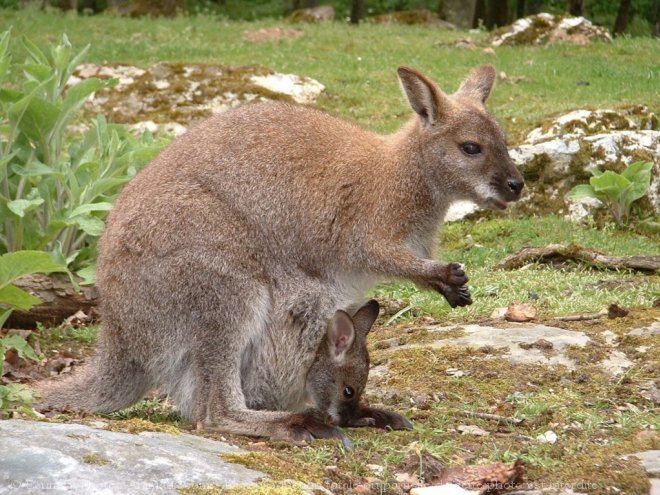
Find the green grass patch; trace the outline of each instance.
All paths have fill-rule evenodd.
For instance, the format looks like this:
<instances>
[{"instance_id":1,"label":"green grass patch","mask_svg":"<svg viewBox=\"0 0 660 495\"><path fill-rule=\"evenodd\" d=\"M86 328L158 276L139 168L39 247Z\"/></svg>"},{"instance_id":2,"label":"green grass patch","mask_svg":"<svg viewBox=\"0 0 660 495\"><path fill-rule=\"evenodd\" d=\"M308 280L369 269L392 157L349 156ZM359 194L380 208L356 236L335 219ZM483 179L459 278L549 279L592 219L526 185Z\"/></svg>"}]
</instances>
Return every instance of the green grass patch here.
<instances>
[{"instance_id":1,"label":"green grass patch","mask_svg":"<svg viewBox=\"0 0 660 495\"><path fill-rule=\"evenodd\" d=\"M411 284L383 284L375 289L374 293L378 298L399 300L410 309L399 315L397 321L404 322L424 315L455 321L464 321L488 317L495 308L506 306L514 301L532 303L538 308L540 318L599 311L613 302L628 307L650 307L660 296L660 277L656 275L643 275L627 272L606 271L568 262L560 268L539 264L533 264L518 270L506 271L494 269L495 265L505 257L529 246L543 246L553 243L576 244L614 256L639 255L660 255L660 245L657 238L650 238L631 231L613 228L595 229L578 225L562 218L549 216L517 219L502 217L496 217L477 222L465 221L445 225L442 230L439 256L442 260L464 263L470 279L469 285L473 296L474 304L465 308L451 309L442 296L428 291L421 291Z\"/></svg>"},{"instance_id":2,"label":"green grass patch","mask_svg":"<svg viewBox=\"0 0 660 495\"><path fill-rule=\"evenodd\" d=\"M16 34L28 34L40 46L53 42L65 31L76 46L92 43L88 62L117 62L146 66L162 61L238 65L260 64L285 73L291 72L316 78L326 85L327 91L319 101L319 106L378 131L391 131L408 118L410 112L400 93L395 70L398 65L409 65L423 70L448 91L454 91L470 69L484 63L493 63L509 76L524 77L516 84L501 82L491 97L490 106L510 133L512 141L517 141L524 133L550 115L582 107L608 107L642 103L653 109L660 109L660 63L657 57L648 57L660 49L660 40L648 38L617 38L614 43L579 46L564 44L536 47L498 47L496 57L483 53L481 49L465 50L434 46L439 42L447 42L468 36L485 46L487 34L440 30L432 27L362 24L358 28L340 22L325 24L295 26L306 33L300 38L276 42L255 44L242 40L242 32L283 25L283 21L267 20L257 22L229 21L210 16L183 17L174 19L129 19L103 15L84 17L28 9L17 11L1 11L0 31L12 26ZM589 86L577 85L577 81L589 81Z\"/></svg>"}]
</instances>

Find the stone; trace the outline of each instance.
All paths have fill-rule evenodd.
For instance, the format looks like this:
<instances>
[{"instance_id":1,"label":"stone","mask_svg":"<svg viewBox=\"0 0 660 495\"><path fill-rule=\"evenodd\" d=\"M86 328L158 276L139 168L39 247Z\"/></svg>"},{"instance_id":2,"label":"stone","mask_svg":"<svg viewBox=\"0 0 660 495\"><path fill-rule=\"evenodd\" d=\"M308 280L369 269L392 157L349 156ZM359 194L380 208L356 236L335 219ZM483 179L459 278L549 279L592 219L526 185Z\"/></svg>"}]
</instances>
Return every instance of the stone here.
<instances>
[{"instance_id":1,"label":"stone","mask_svg":"<svg viewBox=\"0 0 660 495\"><path fill-rule=\"evenodd\" d=\"M587 184L593 170L612 170L619 172L635 161L649 161L655 163L648 196L638 203L651 213L660 213L660 129L657 116L640 104L620 110L603 109L595 110L576 110L558 117L531 131L520 145L510 149L510 156L525 178L527 187L522 199L511 206L515 211L530 212L563 213L577 221L592 216L603 205L597 200L588 198L575 201L567 197L568 192L577 184Z\"/></svg>"},{"instance_id":2,"label":"stone","mask_svg":"<svg viewBox=\"0 0 660 495\"><path fill-rule=\"evenodd\" d=\"M558 438L557 434L550 430L544 433L537 436L536 440L541 443L548 443L553 444L557 442Z\"/></svg>"},{"instance_id":3,"label":"stone","mask_svg":"<svg viewBox=\"0 0 660 495\"><path fill-rule=\"evenodd\" d=\"M91 77L106 79L118 79L119 83L113 87L96 91L87 101L84 108L91 113L102 113L108 116L109 121L128 124L139 134L145 130L175 137L183 133L190 124L246 103L274 99L310 104L325 90L324 86L316 80L291 74L279 74L264 67L254 66L236 67L217 65L159 63L145 70L133 66L85 64L78 66L67 84L71 85Z\"/></svg>"},{"instance_id":4,"label":"stone","mask_svg":"<svg viewBox=\"0 0 660 495\"><path fill-rule=\"evenodd\" d=\"M288 16L287 21L294 23L313 23L333 21L336 15L333 7L329 5L316 6L316 7L300 9L294 11Z\"/></svg>"},{"instance_id":5,"label":"stone","mask_svg":"<svg viewBox=\"0 0 660 495\"><path fill-rule=\"evenodd\" d=\"M612 42L612 37L606 28L594 25L587 19L583 17L563 17L545 13L541 13L516 20L514 23L499 30L492 36L491 41L492 46L515 45L534 45L549 44L559 42L567 42L582 45L588 44L593 41Z\"/></svg>"},{"instance_id":6,"label":"stone","mask_svg":"<svg viewBox=\"0 0 660 495\"><path fill-rule=\"evenodd\" d=\"M313 103L320 94L325 90L325 86L316 80L306 77L301 77L294 74L281 74L277 73L263 76L251 76L250 81L258 86L280 94L290 96L295 102L303 104Z\"/></svg>"},{"instance_id":7,"label":"stone","mask_svg":"<svg viewBox=\"0 0 660 495\"><path fill-rule=\"evenodd\" d=\"M657 321L646 327L637 328L631 329L628 333L628 335L633 336L644 337L648 337L660 335L660 321Z\"/></svg>"},{"instance_id":8,"label":"stone","mask_svg":"<svg viewBox=\"0 0 660 495\"><path fill-rule=\"evenodd\" d=\"M459 326L464 331L464 335L456 338L441 339L427 345L434 347L440 347L448 345L463 346L477 348L488 346L495 348L505 348L506 352L503 357L514 363L523 363L556 365L560 364L566 366L570 369L575 369L575 363L562 353L568 345L583 347L590 341L588 336L582 332L567 330L548 326L525 323L519 324L511 323L505 328L500 328L484 325L469 324ZM553 352L551 355L541 349L531 347L541 339L551 343ZM450 327L428 327L429 332L442 332L455 329L455 325ZM528 349L520 348L520 343L530 344Z\"/></svg>"},{"instance_id":9,"label":"stone","mask_svg":"<svg viewBox=\"0 0 660 495\"><path fill-rule=\"evenodd\" d=\"M660 450L650 450L632 454L625 457L635 457L640 460L641 464L647 473L651 478L660 478Z\"/></svg>"},{"instance_id":10,"label":"stone","mask_svg":"<svg viewBox=\"0 0 660 495\"><path fill-rule=\"evenodd\" d=\"M240 449L221 442L187 434L174 435L155 432L132 434L102 430L83 425L12 420L0 421L0 495L8 494L17 495L48 492L53 494L86 493L104 494L125 493L150 495L154 493L178 494L180 489L195 484L229 486L252 484L264 478L264 474L239 465L229 463L221 459L221 454L242 452Z\"/></svg>"}]
</instances>

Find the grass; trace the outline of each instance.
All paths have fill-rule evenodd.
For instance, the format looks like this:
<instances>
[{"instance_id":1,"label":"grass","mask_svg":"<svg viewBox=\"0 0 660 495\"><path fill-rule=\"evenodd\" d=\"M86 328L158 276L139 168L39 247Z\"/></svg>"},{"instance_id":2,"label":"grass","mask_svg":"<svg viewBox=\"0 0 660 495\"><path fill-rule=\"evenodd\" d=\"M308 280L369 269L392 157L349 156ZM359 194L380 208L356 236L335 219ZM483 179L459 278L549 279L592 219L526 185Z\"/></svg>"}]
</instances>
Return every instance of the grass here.
<instances>
[{"instance_id":1,"label":"grass","mask_svg":"<svg viewBox=\"0 0 660 495\"><path fill-rule=\"evenodd\" d=\"M12 26L16 34L28 34L39 46L54 41L65 31L76 46L92 42L89 62L118 62L146 66L162 61L212 63L235 65L260 64L285 73L291 72L315 78L327 86L326 94L319 100L319 106L377 131L390 132L408 118L409 112L400 94L395 71L396 66L404 64L424 70L447 91L453 91L471 68L484 63L492 63L507 75L525 77L519 84L500 83L491 98L490 106L510 133L512 142L518 141L524 132L552 114L582 107L605 107L642 103L656 110L660 108L660 59L648 55L660 50L660 40L648 38L617 38L613 44L597 44L589 46L557 45L543 47L504 47L496 49L496 56L485 54L481 49L467 50L433 46L439 42L447 42L468 36L479 42L485 42L486 34L444 31L427 27L385 26L366 24L355 27L341 23L295 26L306 33L302 38L255 45L242 40L242 32L282 24L282 21L231 22L212 17L185 17L174 19L128 19L109 16L77 17L69 14L47 13L29 9L20 11L3 11L0 17L0 31ZM578 80L590 82L588 86L576 86Z\"/></svg>"},{"instance_id":2,"label":"grass","mask_svg":"<svg viewBox=\"0 0 660 495\"><path fill-rule=\"evenodd\" d=\"M321 482L339 494L374 475L365 464L379 464L385 469L381 481L393 481L411 459L429 451L444 463L454 465L523 459L530 465L526 479L538 486L573 486L575 490L593 494L622 493L633 495L648 493L648 481L636 461L623 460L621 455L660 446L658 406L640 396L640 387L660 376L660 343L657 336L628 337L626 328L660 319L660 310L651 308L660 295L660 277L602 271L568 264L560 269L537 265L509 272L492 269L502 258L527 246L541 246L551 243L574 243L612 255L660 255L658 238L608 226L598 229L577 225L556 216L517 218L504 214L445 225L441 236L441 259L465 263L475 304L452 311L440 296L402 283L381 285L373 292L382 302L399 300L389 316L404 308L388 329L381 326L370 335L373 363L387 365L392 377L382 390L394 392L391 399L375 394L373 399L412 418L416 428L409 432L387 432L365 429L348 430L356 448L347 452L334 442L321 441L305 447L273 443L259 446L245 437L228 436L251 452L231 455L229 459L269 473L276 481L262 488L262 493L297 493L297 487L279 485L284 478ZM648 55L660 51L660 40L619 38L611 45L498 48L494 57L478 49L471 51L433 45L468 36L465 32L445 32L433 28L365 25L356 28L341 24L296 26L306 34L296 40L254 45L241 40L242 32L277 25L279 21L229 22L211 17L187 17L170 20L120 19L107 16L84 17L28 11L0 13L0 31L12 26L16 34L27 34L41 46L67 33L76 46L92 42L89 62L118 62L146 66L162 61L212 63L234 65L259 64L280 71L315 77L328 87L318 103L320 107L383 133L393 130L410 115L398 88L394 69L399 63L419 67L452 92L472 66L489 62L508 75L525 77L519 84L499 83L489 104L516 143L531 128L553 114L583 107L606 107L643 103L657 112L660 107L660 59ZM386 340L395 337L420 343L432 337L414 328L423 316L452 323L487 318L494 309L516 301L534 303L542 320L559 315L598 311L610 303L636 308L630 318L564 324L567 328L583 331L600 344L602 330L615 332L621 349L635 362L632 370L614 380L596 366L606 353L600 346L571 350L577 369L508 363L498 352L451 347L390 350ZM167 405L151 398L108 418L114 429L133 429L178 427L185 422ZM51 337L53 343L73 342L85 347L94 341L95 331L80 329ZM525 420L516 427L463 416L464 410L486 412ZM491 432L485 437L463 436L456 428L469 423ZM550 429L560 437L556 444L541 444L534 439ZM182 493L228 493L217 487L199 486ZM435 396L427 408L417 408L417 394ZM461 379L446 375L448 367L467 372ZM477 43L485 43L485 33L469 34ZM589 81L589 86L576 86L577 80Z\"/></svg>"}]
</instances>

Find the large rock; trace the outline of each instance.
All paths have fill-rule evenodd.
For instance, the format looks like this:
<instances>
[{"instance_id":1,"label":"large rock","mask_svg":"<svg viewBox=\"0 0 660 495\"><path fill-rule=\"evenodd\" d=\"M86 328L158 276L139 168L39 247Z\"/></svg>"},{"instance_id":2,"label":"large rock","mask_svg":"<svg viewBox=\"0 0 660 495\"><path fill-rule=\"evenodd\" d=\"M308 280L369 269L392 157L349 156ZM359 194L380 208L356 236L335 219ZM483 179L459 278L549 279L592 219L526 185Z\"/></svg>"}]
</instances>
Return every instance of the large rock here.
<instances>
[{"instance_id":1,"label":"large rock","mask_svg":"<svg viewBox=\"0 0 660 495\"><path fill-rule=\"evenodd\" d=\"M621 110L577 110L558 117L531 131L521 145L510 149L510 155L525 177L527 188L522 200L511 207L516 210L528 212L569 214L576 220L591 214L600 203L593 200L571 202L566 197L571 188L577 184L587 183L594 169L620 172L633 162L646 161L654 163L651 185L647 199L641 201L642 207L652 213L660 214L660 133L657 116L641 105Z\"/></svg>"},{"instance_id":2,"label":"large rock","mask_svg":"<svg viewBox=\"0 0 660 495\"><path fill-rule=\"evenodd\" d=\"M314 23L334 21L336 13L333 7L329 5L323 5L314 7L294 10L287 18L288 21L294 23Z\"/></svg>"},{"instance_id":3,"label":"large rock","mask_svg":"<svg viewBox=\"0 0 660 495\"><path fill-rule=\"evenodd\" d=\"M103 430L82 425L7 420L0 422L0 495L23 495L39 493L64 494L108 494L129 493L133 495L178 494L180 489L194 485L217 485L225 487L255 483L264 477L263 473L223 461L219 455L241 451L237 448L224 443L186 434L175 435L155 432L143 432L137 435Z\"/></svg>"},{"instance_id":4,"label":"large rock","mask_svg":"<svg viewBox=\"0 0 660 495\"><path fill-rule=\"evenodd\" d=\"M312 103L325 89L321 83L310 78L289 74L280 74L260 66L233 66L161 63L144 70L134 66L85 64L77 68L69 84L92 77L104 79L118 79L118 84L114 87L96 92L85 106L90 112L106 114L110 121L129 124L140 130L161 131L175 135L183 133L190 124L244 103L277 99L302 103Z\"/></svg>"},{"instance_id":5,"label":"large rock","mask_svg":"<svg viewBox=\"0 0 660 495\"><path fill-rule=\"evenodd\" d=\"M536 45L560 42L568 42L583 45L591 43L592 41L611 42L612 38L609 32L606 28L594 25L584 17L565 17L543 13L519 19L512 24L497 31L490 40L494 46L511 45Z\"/></svg>"}]
</instances>

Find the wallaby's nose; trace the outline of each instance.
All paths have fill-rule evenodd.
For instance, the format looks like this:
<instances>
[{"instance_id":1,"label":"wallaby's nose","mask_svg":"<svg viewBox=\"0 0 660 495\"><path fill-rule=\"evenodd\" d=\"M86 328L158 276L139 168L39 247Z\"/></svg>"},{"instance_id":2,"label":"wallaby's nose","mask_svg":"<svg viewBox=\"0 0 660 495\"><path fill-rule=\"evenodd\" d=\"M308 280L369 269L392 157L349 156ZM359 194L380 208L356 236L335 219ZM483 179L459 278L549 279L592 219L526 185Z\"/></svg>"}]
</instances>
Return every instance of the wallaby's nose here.
<instances>
[{"instance_id":1,"label":"wallaby's nose","mask_svg":"<svg viewBox=\"0 0 660 495\"><path fill-rule=\"evenodd\" d=\"M524 181L518 179L510 178L507 180L507 184L512 191L517 195L521 192L524 186Z\"/></svg>"}]
</instances>

